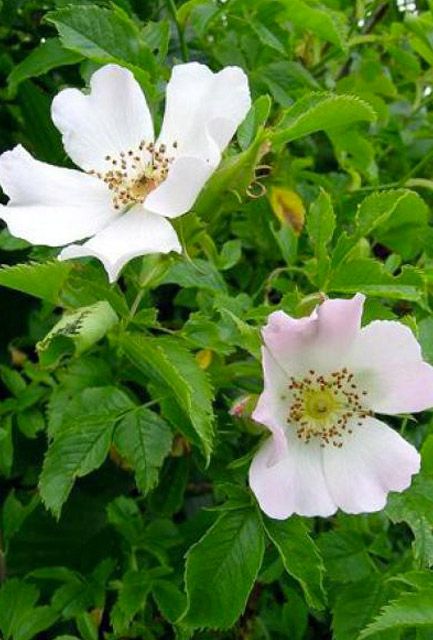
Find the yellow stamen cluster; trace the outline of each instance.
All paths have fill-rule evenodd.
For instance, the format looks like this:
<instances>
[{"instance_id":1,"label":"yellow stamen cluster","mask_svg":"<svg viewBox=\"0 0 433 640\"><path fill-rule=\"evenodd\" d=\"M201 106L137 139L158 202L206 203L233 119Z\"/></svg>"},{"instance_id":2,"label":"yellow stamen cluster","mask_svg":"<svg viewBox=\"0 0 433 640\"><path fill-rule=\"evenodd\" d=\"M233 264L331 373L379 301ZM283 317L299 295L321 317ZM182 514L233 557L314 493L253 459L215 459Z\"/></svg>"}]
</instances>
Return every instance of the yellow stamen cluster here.
<instances>
[{"instance_id":1,"label":"yellow stamen cluster","mask_svg":"<svg viewBox=\"0 0 433 640\"><path fill-rule=\"evenodd\" d=\"M165 144L158 145L141 141L138 148L120 152L118 156L106 155L105 160L111 168L101 172L92 170L87 173L95 176L104 181L113 193L113 205L116 210L122 209L134 204L143 202L149 193L161 184L167 177L170 165L175 158L167 156L167 149ZM177 143L173 142L173 147L177 148Z\"/></svg>"},{"instance_id":2,"label":"yellow stamen cluster","mask_svg":"<svg viewBox=\"0 0 433 640\"><path fill-rule=\"evenodd\" d=\"M325 375L321 375L312 370L302 378L291 377L288 387L290 393L291 401L287 422L296 428L297 437L307 443L313 438L318 438L322 447L331 444L336 447L341 448L343 444L342 440L344 433L352 433L350 426L354 424L354 417L359 427L367 416L371 416L372 412L365 408L363 401L368 392L359 388L354 379L354 374L349 372L347 368Z\"/></svg>"}]
</instances>

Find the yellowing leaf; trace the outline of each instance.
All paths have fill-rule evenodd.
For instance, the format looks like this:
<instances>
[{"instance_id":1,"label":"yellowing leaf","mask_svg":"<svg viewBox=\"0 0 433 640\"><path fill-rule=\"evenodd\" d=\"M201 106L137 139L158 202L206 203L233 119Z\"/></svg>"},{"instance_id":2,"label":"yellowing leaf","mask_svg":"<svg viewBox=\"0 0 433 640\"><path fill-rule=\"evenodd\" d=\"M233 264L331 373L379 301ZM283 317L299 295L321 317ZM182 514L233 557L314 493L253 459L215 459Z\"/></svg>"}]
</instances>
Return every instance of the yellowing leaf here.
<instances>
[{"instance_id":1,"label":"yellowing leaf","mask_svg":"<svg viewBox=\"0 0 433 640\"><path fill-rule=\"evenodd\" d=\"M302 200L296 192L283 187L272 187L270 194L270 201L273 211L282 224L292 227L296 234L299 234L303 229L305 217L305 209Z\"/></svg>"},{"instance_id":2,"label":"yellowing leaf","mask_svg":"<svg viewBox=\"0 0 433 640\"><path fill-rule=\"evenodd\" d=\"M200 368L204 370L208 368L210 365L212 361L213 357L213 352L209 349L203 349L196 353L196 360Z\"/></svg>"}]
</instances>

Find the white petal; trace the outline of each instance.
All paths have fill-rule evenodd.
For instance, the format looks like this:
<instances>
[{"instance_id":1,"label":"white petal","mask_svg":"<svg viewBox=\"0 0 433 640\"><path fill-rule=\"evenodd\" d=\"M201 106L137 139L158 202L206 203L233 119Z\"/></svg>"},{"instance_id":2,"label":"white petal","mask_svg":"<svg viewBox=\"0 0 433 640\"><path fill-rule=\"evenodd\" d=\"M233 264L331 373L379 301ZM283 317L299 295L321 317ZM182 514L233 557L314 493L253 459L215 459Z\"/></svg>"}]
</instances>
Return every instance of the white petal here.
<instances>
[{"instance_id":1,"label":"white petal","mask_svg":"<svg viewBox=\"0 0 433 640\"><path fill-rule=\"evenodd\" d=\"M181 247L175 231L169 222L162 217L144 210L141 206L137 205L116 220L106 228L82 245L71 245L62 250L58 258L62 260L88 256L93 256L102 262L107 272L110 282L115 281L122 267L132 258L151 253L167 253L171 251L181 252Z\"/></svg>"},{"instance_id":2,"label":"white petal","mask_svg":"<svg viewBox=\"0 0 433 640\"><path fill-rule=\"evenodd\" d=\"M262 510L272 518L284 519L294 514L305 516L319 516L326 517L334 514L337 508L328 490L324 476L321 451L319 444L313 441L307 444L298 440L289 434L286 455L275 464L275 442L273 437L269 438L262 446L252 461L249 473L249 482Z\"/></svg>"},{"instance_id":3,"label":"white petal","mask_svg":"<svg viewBox=\"0 0 433 640\"><path fill-rule=\"evenodd\" d=\"M58 246L89 237L107 225L116 215L112 206L110 193L105 184L98 179L78 171L51 165L37 161L20 145L0 156L0 184L10 199L8 205L0 208L0 218L6 222L11 234L35 244Z\"/></svg>"},{"instance_id":4,"label":"white petal","mask_svg":"<svg viewBox=\"0 0 433 640\"><path fill-rule=\"evenodd\" d=\"M377 412L391 414L416 412L433 407L433 367L423 362L420 346L409 328L396 321L374 321L362 329L352 347L348 363L349 366L368 393L367 400L370 408Z\"/></svg>"},{"instance_id":5,"label":"white petal","mask_svg":"<svg viewBox=\"0 0 433 640\"><path fill-rule=\"evenodd\" d=\"M52 105L52 120L63 135L63 142L66 152L76 164L86 170L95 170L102 171L112 166L104 159L107 155L116 156L121 152L126 152L130 149L137 149L142 140L149 142L153 141L153 125L145 97L139 85L130 71L115 64L109 64L96 71L92 76L90 82L90 93L87 95L76 89L64 89L54 99Z\"/></svg>"},{"instance_id":6,"label":"white petal","mask_svg":"<svg viewBox=\"0 0 433 640\"><path fill-rule=\"evenodd\" d=\"M291 394L288 389L288 379L287 375L276 361L268 349L264 346L262 349L262 362L264 377L264 390L260 396L251 417L256 421L267 426L274 435L275 451L276 456L275 461L286 454L287 444L286 431L288 411L290 403Z\"/></svg>"},{"instance_id":7,"label":"white petal","mask_svg":"<svg viewBox=\"0 0 433 640\"><path fill-rule=\"evenodd\" d=\"M157 188L149 194L144 203L145 209L166 217L176 217L185 213L190 210L203 186L214 169L207 163L198 158L190 157L179 157L170 168L167 179Z\"/></svg>"},{"instance_id":8,"label":"white petal","mask_svg":"<svg viewBox=\"0 0 433 640\"><path fill-rule=\"evenodd\" d=\"M418 452L395 431L380 421L373 418L366 418L361 426L353 424L353 434L347 434L341 448L328 446L323 449L323 460L326 481L335 503L346 513L374 512L384 509L389 491L403 491L410 485L412 475L418 473L420 466L420 457Z\"/></svg>"},{"instance_id":9,"label":"white petal","mask_svg":"<svg viewBox=\"0 0 433 640\"><path fill-rule=\"evenodd\" d=\"M331 299L327 300L317 307L309 317L293 318L281 311L275 312L270 315L262 333L265 344L282 368L290 375L299 375L311 369L324 374L345 365L348 350L356 338L360 330L364 296L358 293L352 299Z\"/></svg>"},{"instance_id":10,"label":"white petal","mask_svg":"<svg viewBox=\"0 0 433 640\"><path fill-rule=\"evenodd\" d=\"M167 86L165 113L159 141L165 143L171 153L173 141L178 144L174 152L179 155L194 156L210 162L215 168L219 162L221 152L226 147L239 125L245 117L251 105L251 101L246 74L238 67L227 67L215 74L205 65L194 62L173 67L171 78Z\"/></svg>"}]
</instances>

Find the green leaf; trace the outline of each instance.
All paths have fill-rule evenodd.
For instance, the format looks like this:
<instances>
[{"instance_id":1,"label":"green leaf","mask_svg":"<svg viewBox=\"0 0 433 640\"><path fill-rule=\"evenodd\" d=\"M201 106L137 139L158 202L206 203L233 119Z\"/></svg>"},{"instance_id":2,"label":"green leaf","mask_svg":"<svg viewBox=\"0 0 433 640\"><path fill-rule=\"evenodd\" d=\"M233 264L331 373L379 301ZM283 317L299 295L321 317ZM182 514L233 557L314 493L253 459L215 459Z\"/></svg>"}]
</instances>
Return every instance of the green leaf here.
<instances>
[{"instance_id":1,"label":"green leaf","mask_svg":"<svg viewBox=\"0 0 433 640\"><path fill-rule=\"evenodd\" d=\"M37 156L38 160L42 160L50 163L59 164L63 164L65 155L61 142L61 137L60 133L54 125L51 118L51 104L52 100L50 96L40 88L37 84L30 80L26 80L19 85L17 95L17 101L19 105L22 117L23 127L23 133L26 139L26 145L30 144L33 152Z\"/></svg>"},{"instance_id":2,"label":"green leaf","mask_svg":"<svg viewBox=\"0 0 433 640\"><path fill-rule=\"evenodd\" d=\"M273 33L270 29L260 22L253 21L251 25L254 31L257 35L259 39L262 44L271 48L277 51L284 56L286 56L286 50L283 44Z\"/></svg>"},{"instance_id":3,"label":"green leaf","mask_svg":"<svg viewBox=\"0 0 433 640\"><path fill-rule=\"evenodd\" d=\"M148 73L153 74L155 70L155 60L151 50L146 44L140 33L138 25L134 22L118 7L114 6L112 10L95 6L74 6L48 13L45 19L54 24L58 31L63 46L96 62L103 63L120 61L137 67L140 78Z\"/></svg>"},{"instance_id":4,"label":"green leaf","mask_svg":"<svg viewBox=\"0 0 433 640\"><path fill-rule=\"evenodd\" d=\"M267 95L262 95L252 105L245 119L237 131L237 139L243 151L246 150L255 138L259 130L259 128L265 124L270 112L272 104L270 97Z\"/></svg>"},{"instance_id":5,"label":"green leaf","mask_svg":"<svg viewBox=\"0 0 433 640\"><path fill-rule=\"evenodd\" d=\"M346 261L336 270L332 273L328 285L328 291L350 294L360 292L366 295L384 297L391 299L399 299L420 302L425 294L425 284L422 273L411 266L403 267L400 274L396 276L391 275L380 262L368 258Z\"/></svg>"},{"instance_id":6,"label":"green leaf","mask_svg":"<svg viewBox=\"0 0 433 640\"><path fill-rule=\"evenodd\" d=\"M426 589L416 593L405 593L382 609L378 617L362 631L359 636L359 640L370 637L377 633L392 630L396 630L404 628L433 627L433 609L431 605L433 598L433 589Z\"/></svg>"},{"instance_id":7,"label":"green leaf","mask_svg":"<svg viewBox=\"0 0 433 640\"><path fill-rule=\"evenodd\" d=\"M153 383L161 387L162 395L168 394L173 397L186 419L190 421L207 457L211 454L214 435L212 406L213 392L205 372L201 370L192 354L184 347L180 341L170 337L146 338L138 334L129 333L124 336L119 340L127 356L137 368L149 376Z\"/></svg>"},{"instance_id":8,"label":"green leaf","mask_svg":"<svg viewBox=\"0 0 433 640\"><path fill-rule=\"evenodd\" d=\"M188 601L188 607L185 617L180 621L191 627L203 627L215 629L226 629L232 626L243 612L261 566L264 550L263 526L256 510L245 509L225 512L207 532L200 541L193 546L187 554L185 579Z\"/></svg>"},{"instance_id":9,"label":"green leaf","mask_svg":"<svg viewBox=\"0 0 433 640\"><path fill-rule=\"evenodd\" d=\"M36 604L39 597L39 591L35 586L16 579L10 579L0 588L0 627L4 640L30 640L38 634L53 625L57 618L57 614L54 610L47 606L37 607Z\"/></svg>"},{"instance_id":10,"label":"green leaf","mask_svg":"<svg viewBox=\"0 0 433 640\"><path fill-rule=\"evenodd\" d=\"M158 482L159 471L164 459L170 451L172 440L172 433L168 424L159 416L145 407L139 407L124 416L119 422L115 430L114 443L122 457L126 459L129 465L134 469L137 485L141 492L146 494L155 487Z\"/></svg>"},{"instance_id":11,"label":"green leaf","mask_svg":"<svg viewBox=\"0 0 433 640\"><path fill-rule=\"evenodd\" d=\"M69 275L73 267L72 263L56 261L44 263L31 263L3 267L0 271L0 285L32 295L57 305L59 301L59 294Z\"/></svg>"},{"instance_id":12,"label":"green leaf","mask_svg":"<svg viewBox=\"0 0 433 640\"><path fill-rule=\"evenodd\" d=\"M378 174L378 168L375 159L375 147L362 133L355 128L349 128L344 127L328 130L327 135L331 140L334 147L336 156L342 168L352 175L354 171L358 172L365 176L367 180L372 182L377 180Z\"/></svg>"},{"instance_id":13,"label":"green leaf","mask_svg":"<svg viewBox=\"0 0 433 640\"><path fill-rule=\"evenodd\" d=\"M0 474L9 477L13 463L13 452L14 452L12 435L13 429L13 424L12 415L6 415L0 417Z\"/></svg>"},{"instance_id":14,"label":"green leaf","mask_svg":"<svg viewBox=\"0 0 433 640\"><path fill-rule=\"evenodd\" d=\"M317 609L324 609L326 598L323 585L324 567L320 551L309 535L307 526L299 519L293 517L285 521L279 521L266 518L265 523L266 532L279 553L287 572L301 584L307 602L310 607Z\"/></svg>"},{"instance_id":15,"label":"green leaf","mask_svg":"<svg viewBox=\"0 0 433 640\"><path fill-rule=\"evenodd\" d=\"M307 219L306 225L308 234L313 245L317 260L318 278L318 289L322 288L327 277L330 266L330 262L327 250L327 246L332 239L334 232L336 223L336 219L330 197L323 189L311 206Z\"/></svg>"},{"instance_id":16,"label":"green leaf","mask_svg":"<svg viewBox=\"0 0 433 640\"><path fill-rule=\"evenodd\" d=\"M359 207L356 215L357 233L357 237L361 237L370 234L375 230L382 227L386 229L390 225L395 227L398 220L398 226L402 224L402 219L408 219L408 223L417 224L426 223L428 219L428 210L427 206L421 197L415 192L408 189L400 189L398 190L390 190L378 193L374 193L363 200Z\"/></svg>"},{"instance_id":17,"label":"green leaf","mask_svg":"<svg viewBox=\"0 0 433 640\"><path fill-rule=\"evenodd\" d=\"M60 304L64 307L74 309L92 305L101 300L108 302L116 313L120 316L127 316L129 313L129 309L125 299L121 293L118 285L109 285L106 274L100 267L80 264L75 264L60 293Z\"/></svg>"},{"instance_id":18,"label":"green leaf","mask_svg":"<svg viewBox=\"0 0 433 640\"><path fill-rule=\"evenodd\" d=\"M73 343L76 355L79 355L88 349L101 339L118 321L117 316L108 302L104 301L100 301L91 306L82 308L72 313L64 314L62 318L41 341L37 342L37 349L42 366L49 366L56 362L56 350L53 346L53 341L60 338L66 338Z\"/></svg>"},{"instance_id":19,"label":"green leaf","mask_svg":"<svg viewBox=\"0 0 433 640\"><path fill-rule=\"evenodd\" d=\"M223 278L216 268L211 263L201 259L189 260L181 259L172 264L159 284L175 283L185 288L193 287L218 292L226 292L227 288Z\"/></svg>"},{"instance_id":20,"label":"green leaf","mask_svg":"<svg viewBox=\"0 0 433 640\"><path fill-rule=\"evenodd\" d=\"M316 35L321 39L336 45L343 50L347 48L347 27L342 12L333 11L328 7L320 5L312 6L303 0L281 0L283 6L287 7L287 19L302 30L302 34L306 31L310 31Z\"/></svg>"},{"instance_id":21,"label":"green leaf","mask_svg":"<svg viewBox=\"0 0 433 640\"><path fill-rule=\"evenodd\" d=\"M113 387L100 387L102 388L86 389L75 397L65 408L61 427L56 430L54 439L46 454L39 484L41 497L45 505L59 518L62 506L69 494L76 478L86 475L100 466L106 458L110 445L115 424L124 413L135 407L126 394Z\"/></svg>"},{"instance_id":22,"label":"green leaf","mask_svg":"<svg viewBox=\"0 0 433 640\"><path fill-rule=\"evenodd\" d=\"M421 474L415 478L410 488L403 493L390 495L385 512L392 522L406 522L411 529L414 535L413 548L415 559L419 560L424 566L433 567L433 478L429 478Z\"/></svg>"},{"instance_id":23,"label":"green leaf","mask_svg":"<svg viewBox=\"0 0 433 640\"><path fill-rule=\"evenodd\" d=\"M5 545L8 545L13 536L20 530L21 526L29 515L33 512L36 507L40 502L39 496L35 494L28 504L23 505L16 497L14 490L12 490L7 497L3 504L1 523Z\"/></svg>"},{"instance_id":24,"label":"green leaf","mask_svg":"<svg viewBox=\"0 0 433 640\"><path fill-rule=\"evenodd\" d=\"M245 194L248 187L254 178L254 170L262 155L269 150L269 145L263 138L260 126L255 139L248 149L237 155L225 158L207 182L194 205L193 209L202 219L214 222L217 214L220 210L229 207L234 202L238 203ZM225 197L232 191L232 198Z\"/></svg>"},{"instance_id":25,"label":"green leaf","mask_svg":"<svg viewBox=\"0 0 433 640\"><path fill-rule=\"evenodd\" d=\"M272 137L273 144L280 144L289 142L321 130L330 130L362 121L373 122L376 118L376 114L368 103L353 95L335 94L321 92L308 95L299 100L287 110Z\"/></svg>"},{"instance_id":26,"label":"green leaf","mask_svg":"<svg viewBox=\"0 0 433 640\"><path fill-rule=\"evenodd\" d=\"M173 623L177 621L185 610L186 606L186 597L184 593L180 591L178 587L167 580L159 580L152 587L152 595L158 607L162 614L169 622Z\"/></svg>"},{"instance_id":27,"label":"green leaf","mask_svg":"<svg viewBox=\"0 0 433 640\"><path fill-rule=\"evenodd\" d=\"M25 80L42 75L57 67L74 64L78 62L82 59L81 55L65 49L61 44L59 38L50 38L31 51L31 52L24 60L14 67L8 78L9 91L13 93L19 84Z\"/></svg>"},{"instance_id":28,"label":"green leaf","mask_svg":"<svg viewBox=\"0 0 433 640\"><path fill-rule=\"evenodd\" d=\"M130 623L135 615L144 607L151 585L147 571L130 570L123 576L121 589L116 603L111 613L111 619L114 631L120 635L126 632Z\"/></svg>"},{"instance_id":29,"label":"green leaf","mask_svg":"<svg viewBox=\"0 0 433 640\"><path fill-rule=\"evenodd\" d=\"M318 545L322 554L326 570L327 576L334 582L339 582L343 583L361 580L369 576L375 568L370 558L363 538L356 531L340 531L334 530L321 534L318 540Z\"/></svg>"},{"instance_id":30,"label":"green leaf","mask_svg":"<svg viewBox=\"0 0 433 640\"><path fill-rule=\"evenodd\" d=\"M387 596L387 591L386 586L380 576L376 574L366 579L355 582L339 589L333 611L333 621L332 623L334 640L357 640L360 633L366 626L377 614L381 606L386 602ZM382 640L387 640L386 636Z\"/></svg>"}]
</instances>

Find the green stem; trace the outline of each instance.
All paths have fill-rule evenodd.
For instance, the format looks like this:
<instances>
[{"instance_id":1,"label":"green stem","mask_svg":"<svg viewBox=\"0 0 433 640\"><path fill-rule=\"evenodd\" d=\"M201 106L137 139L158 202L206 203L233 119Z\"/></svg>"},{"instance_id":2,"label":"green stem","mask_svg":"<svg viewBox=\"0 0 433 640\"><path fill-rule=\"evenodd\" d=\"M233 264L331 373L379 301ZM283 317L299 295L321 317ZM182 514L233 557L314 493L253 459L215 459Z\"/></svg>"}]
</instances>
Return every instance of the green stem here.
<instances>
[{"instance_id":1,"label":"green stem","mask_svg":"<svg viewBox=\"0 0 433 640\"><path fill-rule=\"evenodd\" d=\"M402 178L401 183L403 185L411 178L415 175L425 166L433 159L433 149L431 149L409 172Z\"/></svg>"},{"instance_id":2,"label":"green stem","mask_svg":"<svg viewBox=\"0 0 433 640\"><path fill-rule=\"evenodd\" d=\"M128 323L130 322L135 315L138 309L142 299L147 289L143 288L138 291L138 292L131 306L128 317Z\"/></svg>"},{"instance_id":3,"label":"green stem","mask_svg":"<svg viewBox=\"0 0 433 640\"><path fill-rule=\"evenodd\" d=\"M3 539L0 530L0 584L4 582L6 579L7 572L6 569L6 559L5 552L3 548Z\"/></svg>"},{"instance_id":4,"label":"green stem","mask_svg":"<svg viewBox=\"0 0 433 640\"><path fill-rule=\"evenodd\" d=\"M183 30L178 20L177 13L177 9L174 0L166 0L166 4L169 11L172 16L175 23L177 32L178 34L181 51L182 58L185 63L189 60L189 55L185 39Z\"/></svg>"}]
</instances>

